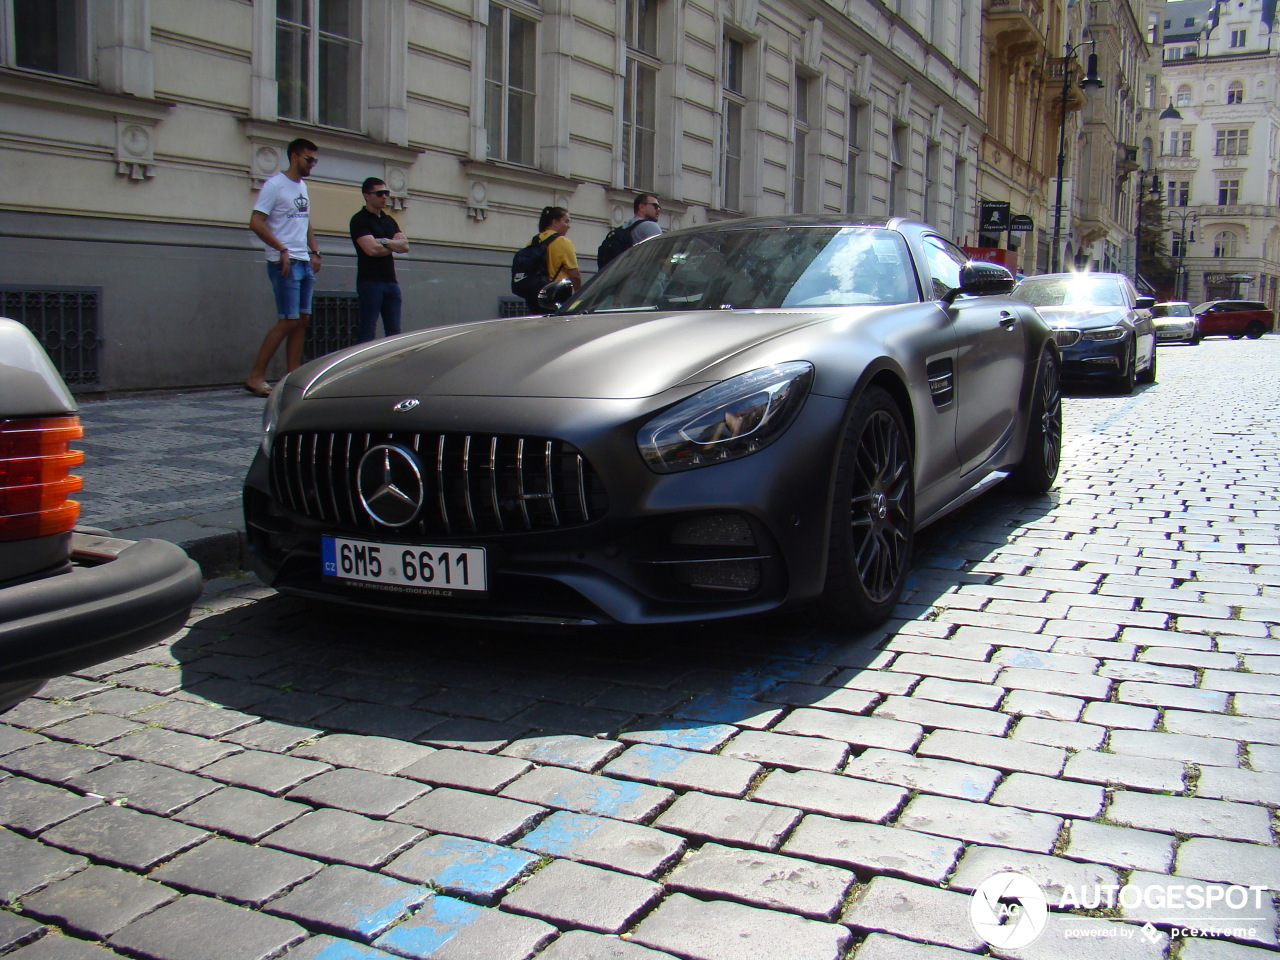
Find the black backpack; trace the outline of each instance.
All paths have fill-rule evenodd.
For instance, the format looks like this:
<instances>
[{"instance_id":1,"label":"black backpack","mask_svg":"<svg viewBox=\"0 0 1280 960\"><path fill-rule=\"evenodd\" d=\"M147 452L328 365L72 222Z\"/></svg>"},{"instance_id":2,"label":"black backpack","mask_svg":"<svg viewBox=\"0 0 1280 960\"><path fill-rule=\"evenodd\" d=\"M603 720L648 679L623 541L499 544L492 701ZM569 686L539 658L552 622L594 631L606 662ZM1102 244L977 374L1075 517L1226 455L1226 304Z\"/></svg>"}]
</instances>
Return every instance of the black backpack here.
<instances>
[{"instance_id":1,"label":"black backpack","mask_svg":"<svg viewBox=\"0 0 1280 960\"><path fill-rule=\"evenodd\" d=\"M529 244L517 251L513 258L511 285L512 293L530 302L535 301L540 290L550 282L547 266L547 247L561 235L554 232L541 242L536 234Z\"/></svg>"},{"instance_id":2,"label":"black backpack","mask_svg":"<svg viewBox=\"0 0 1280 960\"><path fill-rule=\"evenodd\" d=\"M612 260L629 248L634 245L633 228L641 219L634 217L609 231L598 248L597 255L597 268L602 269Z\"/></svg>"}]
</instances>

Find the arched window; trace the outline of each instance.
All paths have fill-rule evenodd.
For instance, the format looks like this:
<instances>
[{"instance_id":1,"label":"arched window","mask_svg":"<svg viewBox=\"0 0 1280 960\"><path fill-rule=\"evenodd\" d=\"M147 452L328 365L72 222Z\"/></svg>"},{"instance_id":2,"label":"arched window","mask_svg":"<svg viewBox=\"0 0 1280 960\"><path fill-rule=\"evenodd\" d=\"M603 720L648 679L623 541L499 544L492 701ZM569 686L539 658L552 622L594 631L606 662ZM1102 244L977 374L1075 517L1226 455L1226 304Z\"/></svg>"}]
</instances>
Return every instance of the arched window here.
<instances>
[{"instance_id":1,"label":"arched window","mask_svg":"<svg viewBox=\"0 0 1280 960\"><path fill-rule=\"evenodd\" d=\"M1213 257L1224 258L1237 257L1238 245L1238 239L1235 233L1225 230L1215 236Z\"/></svg>"},{"instance_id":2,"label":"arched window","mask_svg":"<svg viewBox=\"0 0 1280 960\"><path fill-rule=\"evenodd\" d=\"M1239 81L1232 81L1227 88L1226 101L1227 104L1240 104L1244 102L1244 85Z\"/></svg>"},{"instance_id":3,"label":"arched window","mask_svg":"<svg viewBox=\"0 0 1280 960\"><path fill-rule=\"evenodd\" d=\"M1191 106L1192 98L1191 86L1184 85L1178 88L1175 98L1175 107L1187 107Z\"/></svg>"}]
</instances>

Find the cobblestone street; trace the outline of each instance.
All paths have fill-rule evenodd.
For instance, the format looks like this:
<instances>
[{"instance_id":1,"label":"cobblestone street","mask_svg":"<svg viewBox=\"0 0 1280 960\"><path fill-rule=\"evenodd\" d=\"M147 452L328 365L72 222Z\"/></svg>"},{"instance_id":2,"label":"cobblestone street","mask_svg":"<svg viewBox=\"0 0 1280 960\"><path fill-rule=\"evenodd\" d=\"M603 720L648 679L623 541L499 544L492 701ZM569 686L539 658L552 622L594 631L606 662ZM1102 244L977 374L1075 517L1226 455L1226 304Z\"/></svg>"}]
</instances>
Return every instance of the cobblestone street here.
<instances>
[{"instance_id":1,"label":"cobblestone street","mask_svg":"<svg viewBox=\"0 0 1280 960\"><path fill-rule=\"evenodd\" d=\"M1027 501L996 490L919 535L914 576L894 621L868 634L816 630L788 617L683 630L573 634L505 633L356 617L276 595L251 578L211 580L187 630L169 642L58 681L0 717L0 947L4 960L385 960L392 957L456 960L942 960L964 957L1258 960L1276 954L1280 783L1280 337L1160 347L1159 382L1125 398L1081 390L1067 397L1064 465L1052 494ZM979 929L1011 897L973 892L1004 870L1028 875L1048 900L1047 922L1030 944Z\"/></svg>"}]
</instances>

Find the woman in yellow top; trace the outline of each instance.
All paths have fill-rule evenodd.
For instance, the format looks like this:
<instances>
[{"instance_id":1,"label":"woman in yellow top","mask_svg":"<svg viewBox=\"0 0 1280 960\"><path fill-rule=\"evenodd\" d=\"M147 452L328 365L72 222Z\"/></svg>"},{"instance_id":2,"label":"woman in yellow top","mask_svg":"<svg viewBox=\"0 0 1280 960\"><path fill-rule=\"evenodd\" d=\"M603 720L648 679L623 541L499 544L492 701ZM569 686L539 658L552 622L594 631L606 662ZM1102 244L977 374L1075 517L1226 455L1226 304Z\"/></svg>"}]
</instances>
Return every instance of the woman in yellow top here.
<instances>
[{"instance_id":1,"label":"woman in yellow top","mask_svg":"<svg viewBox=\"0 0 1280 960\"><path fill-rule=\"evenodd\" d=\"M569 212L566 208L558 206L544 207L540 217L538 241L544 240L553 233L560 235L547 246L547 262L548 274L552 280L567 277L573 285L575 291L581 288L581 276L576 257L576 250L573 243L566 237L571 225Z\"/></svg>"}]
</instances>

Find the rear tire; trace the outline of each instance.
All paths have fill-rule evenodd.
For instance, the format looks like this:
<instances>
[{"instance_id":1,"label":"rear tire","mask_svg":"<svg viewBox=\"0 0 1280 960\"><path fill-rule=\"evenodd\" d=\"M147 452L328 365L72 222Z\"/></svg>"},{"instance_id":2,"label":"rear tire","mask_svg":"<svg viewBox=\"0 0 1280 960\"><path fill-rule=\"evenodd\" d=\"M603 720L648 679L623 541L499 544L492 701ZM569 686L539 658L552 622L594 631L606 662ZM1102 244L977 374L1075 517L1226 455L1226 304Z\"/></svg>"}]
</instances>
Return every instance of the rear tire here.
<instances>
[{"instance_id":1,"label":"rear tire","mask_svg":"<svg viewBox=\"0 0 1280 960\"><path fill-rule=\"evenodd\" d=\"M861 629L873 627L887 619L899 599L909 571L914 537L914 468L912 452L903 417L892 397L880 387L872 387L857 401L847 428L838 459L830 525L826 584L818 607L823 620L835 627Z\"/></svg>"},{"instance_id":2,"label":"rear tire","mask_svg":"<svg viewBox=\"0 0 1280 960\"><path fill-rule=\"evenodd\" d=\"M1043 494L1053 487L1060 464L1062 440L1062 410L1060 373L1057 360L1052 351L1046 350L1041 358L1033 390L1031 410L1028 418L1023 458L1010 474L1009 482L1018 491L1033 494Z\"/></svg>"},{"instance_id":3,"label":"rear tire","mask_svg":"<svg viewBox=\"0 0 1280 960\"><path fill-rule=\"evenodd\" d=\"M1258 339L1263 336L1266 331L1266 327L1259 321L1252 321L1247 328L1244 335L1251 339Z\"/></svg>"},{"instance_id":4,"label":"rear tire","mask_svg":"<svg viewBox=\"0 0 1280 960\"><path fill-rule=\"evenodd\" d=\"M1137 376L1137 382L1144 384L1151 384L1156 382L1157 376L1157 365L1158 349L1153 349L1150 366Z\"/></svg>"}]
</instances>

